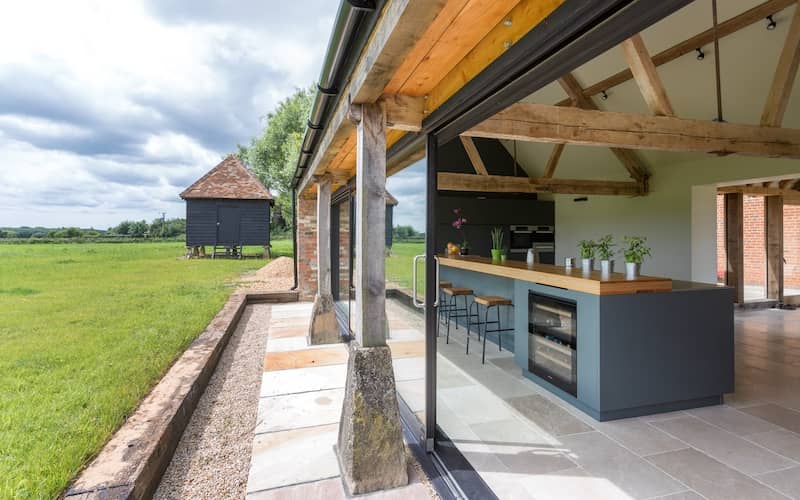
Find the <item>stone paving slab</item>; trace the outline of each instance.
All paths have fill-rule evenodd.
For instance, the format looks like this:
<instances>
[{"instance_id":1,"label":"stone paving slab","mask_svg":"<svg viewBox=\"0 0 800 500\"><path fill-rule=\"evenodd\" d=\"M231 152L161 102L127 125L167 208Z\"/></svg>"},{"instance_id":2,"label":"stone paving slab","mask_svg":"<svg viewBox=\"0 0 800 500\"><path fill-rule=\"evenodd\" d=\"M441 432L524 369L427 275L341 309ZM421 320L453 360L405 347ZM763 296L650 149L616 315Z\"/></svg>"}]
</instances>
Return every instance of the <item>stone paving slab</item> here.
<instances>
[{"instance_id":1,"label":"stone paving slab","mask_svg":"<svg viewBox=\"0 0 800 500\"><path fill-rule=\"evenodd\" d=\"M300 350L283 352L268 352L265 357L264 367L265 371L281 370L316 366L320 366L336 364L345 364L348 358L348 354L345 344L332 347L314 348L309 348Z\"/></svg>"},{"instance_id":2,"label":"stone paving slab","mask_svg":"<svg viewBox=\"0 0 800 500\"><path fill-rule=\"evenodd\" d=\"M302 483L335 477L339 475L338 461L334 449L338 434L338 424L326 425L257 435L254 441L248 485L248 493ZM313 498L327 498L318 496Z\"/></svg>"},{"instance_id":3,"label":"stone paving slab","mask_svg":"<svg viewBox=\"0 0 800 500\"><path fill-rule=\"evenodd\" d=\"M306 337L296 336L289 337L276 338L270 337L266 349L267 353L276 352L281 352L301 350L308 347L308 343Z\"/></svg>"},{"instance_id":4,"label":"stone paving slab","mask_svg":"<svg viewBox=\"0 0 800 500\"><path fill-rule=\"evenodd\" d=\"M347 370L347 366L342 364L265 372L262 377L261 392L260 397L265 397L341 388L345 386Z\"/></svg>"},{"instance_id":5,"label":"stone paving slab","mask_svg":"<svg viewBox=\"0 0 800 500\"><path fill-rule=\"evenodd\" d=\"M334 389L263 398L259 399L258 420L255 431L257 434L329 424L338 423L341 416L344 394L344 389Z\"/></svg>"},{"instance_id":6,"label":"stone paving slab","mask_svg":"<svg viewBox=\"0 0 800 500\"><path fill-rule=\"evenodd\" d=\"M271 339L293 337L301 337L305 338L308 334L308 328L306 328L302 326L286 327L282 327L270 328L268 336Z\"/></svg>"},{"instance_id":7,"label":"stone paving slab","mask_svg":"<svg viewBox=\"0 0 800 500\"><path fill-rule=\"evenodd\" d=\"M387 342L391 350L393 360L394 359L407 358L412 357L424 359L425 351L425 341L390 341Z\"/></svg>"}]
</instances>

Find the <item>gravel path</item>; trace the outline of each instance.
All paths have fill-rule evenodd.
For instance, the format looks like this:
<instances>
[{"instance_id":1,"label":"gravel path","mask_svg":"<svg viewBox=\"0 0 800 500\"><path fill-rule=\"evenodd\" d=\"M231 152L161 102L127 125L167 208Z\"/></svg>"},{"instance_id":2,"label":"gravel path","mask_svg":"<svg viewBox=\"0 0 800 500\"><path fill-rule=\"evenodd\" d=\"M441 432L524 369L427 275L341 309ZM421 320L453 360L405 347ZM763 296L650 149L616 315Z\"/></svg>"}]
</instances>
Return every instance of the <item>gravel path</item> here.
<instances>
[{"instance_id":1,"label":"gravel path","mask_svg":"<svg viewBox=\"0 0 800 500\"><path fill-rule=\"evenodd\" d=\"M182 436L172 460L164 475L154 499L240 499L245 496L252 448L267 336L266 331L269 322L270 306L266 304L255 304L247 307L237 327L224 351L205 391ZM281 256L257 271L242 278L242 287L250 289L280 291L289 289L293 285L292 259Z\"/></svg>"},{"instance_id":2,"label":"gravel path","mask_svg":"<svg viewBox=\"0 0 800 500\"><path fill-rule=\"evenodd\" d=\"M263 360L267 336L265 331L269 322L270 306L266 304L256 304L247 307L239 324L222 355L215 371L180 441L174 456L162 479L154 499L240 499L245 497L262 374Z\"/></svg>"}]
</instances>

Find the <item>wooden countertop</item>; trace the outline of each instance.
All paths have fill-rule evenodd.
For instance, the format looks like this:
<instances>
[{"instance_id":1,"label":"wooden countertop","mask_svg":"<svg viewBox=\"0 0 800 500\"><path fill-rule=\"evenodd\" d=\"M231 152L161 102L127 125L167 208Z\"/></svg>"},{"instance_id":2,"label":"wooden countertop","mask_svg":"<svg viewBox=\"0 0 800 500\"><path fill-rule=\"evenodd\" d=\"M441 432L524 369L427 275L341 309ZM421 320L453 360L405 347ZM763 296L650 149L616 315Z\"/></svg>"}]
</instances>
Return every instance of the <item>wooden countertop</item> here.
<instances>
[{"instance_id":1,"label":"wooden countertop","mask_svg":"<svg viewBox=\"0 0 800 500\"><path fill-rule=\"evenodd\" d=\"M612 273L604 278L598 270L584 275L580 267L570 268L546 264L536 264L529 266L526 262L513 261L497 262L485 257L475 256L449 256L439 255L440 265L502 277L537 283L597 295L630 294L642 292L672 291L672 280L667 278L640 276L634 279L628 279L624 273ZM459 286L468 286L468 284L459 284Z\"/></svg>"}]
</instances>

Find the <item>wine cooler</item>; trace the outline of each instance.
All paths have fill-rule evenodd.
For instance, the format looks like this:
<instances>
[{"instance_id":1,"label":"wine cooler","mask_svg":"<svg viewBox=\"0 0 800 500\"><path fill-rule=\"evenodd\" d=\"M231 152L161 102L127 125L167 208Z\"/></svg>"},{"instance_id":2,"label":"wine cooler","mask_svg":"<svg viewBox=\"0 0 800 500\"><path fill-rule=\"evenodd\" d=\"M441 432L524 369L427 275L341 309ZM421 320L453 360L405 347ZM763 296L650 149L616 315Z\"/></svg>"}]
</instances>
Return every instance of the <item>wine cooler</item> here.
<instances>
[{"instance_id":1,"label":"wine cooler","mask_svg":"<svg viewBox=\"0 0 800 500\"><path fill-rule=\"evenodd\" d=\"M529 341L528 356L529 370L572 395L577 397L577 306L575 302L529 291Z\"/></svg>"}]
</instances>

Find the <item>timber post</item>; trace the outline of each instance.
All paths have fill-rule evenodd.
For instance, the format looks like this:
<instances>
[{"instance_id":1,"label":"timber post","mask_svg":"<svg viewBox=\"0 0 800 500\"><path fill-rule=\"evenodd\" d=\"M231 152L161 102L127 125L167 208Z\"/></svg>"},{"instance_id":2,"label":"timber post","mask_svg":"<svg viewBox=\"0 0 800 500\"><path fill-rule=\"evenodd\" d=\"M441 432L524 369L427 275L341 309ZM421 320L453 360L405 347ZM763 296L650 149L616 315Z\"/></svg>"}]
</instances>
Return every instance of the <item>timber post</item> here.
<instances>
[{"instance_id":1,"label":"timber post","mask_svg":"<svg viewBox=\"0 0 800 500\"><path fill-rule=\"evenodd\" d=\"M409 482L396 391L391 352L386 343L385 284L385 192L386 170L385 115L381 106L374 104L352 105L350 115L357 123L356 212L356 285L355 340L351 342L344 402L340 422L337 451L343 482L350 494L359 494L402 486Z\"/></svg>"},{"instance_id":2,"label":"timber post","mask_svg":"<svg viewBox=\"0 0 800 500\"><path fill-rule=\"evenodd\" d=\"M312 316L309 330L308 341L311 345L335 343L340 341L331 284L331 254L330 250L331 204L331 180L328 175L317 176L317 291L312 311Z\"/></svg>"}]
</instances>

